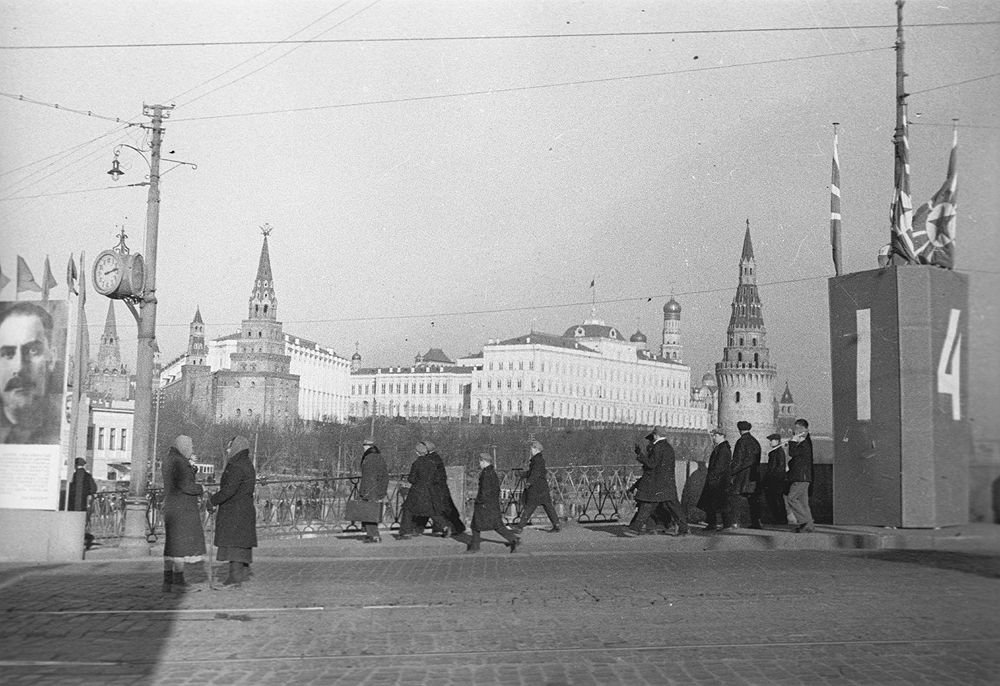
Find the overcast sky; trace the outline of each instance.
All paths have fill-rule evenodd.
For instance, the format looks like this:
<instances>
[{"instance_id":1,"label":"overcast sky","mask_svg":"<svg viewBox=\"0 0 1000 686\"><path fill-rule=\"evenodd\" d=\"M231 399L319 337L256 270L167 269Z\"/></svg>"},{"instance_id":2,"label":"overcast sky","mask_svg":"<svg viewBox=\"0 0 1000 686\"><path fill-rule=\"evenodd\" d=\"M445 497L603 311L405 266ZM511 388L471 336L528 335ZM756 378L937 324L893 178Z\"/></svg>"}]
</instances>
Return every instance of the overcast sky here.
<instances>
[{"instance_id":1,"label":"overcast sky","mask_svg":"<svg viewBox=\"0 0 1000 686\"><path fill-rule=\"evenodd\" d=\"M357 341L366 365L404 363L433 345L456 357L531 329L557 333L588 317L594 297L598 316L629 334L640 328L656 346L671 291L681 304L684 354L697 380L721 358L746 219L750 220L771 355L804 414L830 430L827 278L833 274L828 237L832 121L840 122L845 271L871 270L878 247L887 242L893 168L895 3L891 0L492 2L377 1L315 2L0 2L0 46L98 46L3 50L0 72L0 96L0 269L12 277L18 253L26 258L38 277L47 254L61 283L69 251L86 251L89 263L124 223L132 250L143 251L146 188L125 186L144 180L147 164L127 148L120 156L127 175L114 187L106 173L118 142L142 148L145 131L103 118L140 122L142 103L175 103L164 141L164 157L197 163L197 170L164 163L158 269L158 339L167 359L184 350L190 320L200 304L209 337L232 333L245 316L265 222L274 227L269 247L284 331L315 340L349 358ZM1000 5L992 1L909 1L905 9L914 197L924 201L944 182L953 118L960 118L958 264L972 282L972 413L978 435L998 437L1000 290L1000 121ZM95 354L108 302L92 293L87 308ZM116 310L126 358L133 370L135 326L121 306ZM28 101L95 113L90 117Z\"/></svg>"}]
</instances>

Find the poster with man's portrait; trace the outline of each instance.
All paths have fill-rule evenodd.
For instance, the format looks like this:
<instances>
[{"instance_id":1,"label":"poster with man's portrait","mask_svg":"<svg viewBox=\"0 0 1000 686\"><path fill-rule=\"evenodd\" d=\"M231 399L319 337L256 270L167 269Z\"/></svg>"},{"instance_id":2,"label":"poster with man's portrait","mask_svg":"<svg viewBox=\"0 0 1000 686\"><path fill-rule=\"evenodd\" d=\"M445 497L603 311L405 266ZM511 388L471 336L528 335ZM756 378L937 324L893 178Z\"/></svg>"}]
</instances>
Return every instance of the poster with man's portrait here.
<instances>
[{"instance_id":1,"label":"poster with man's portrait","mask_svg":"<svg viewBox=\"0 0 1000 686\"><path fill-rule=\"evenodd\" d=\"M0 508L39 509L57 509L61 475L60 436L63 424L68 314L67 302L0 301Z\"/></svg>"}]
</instances>

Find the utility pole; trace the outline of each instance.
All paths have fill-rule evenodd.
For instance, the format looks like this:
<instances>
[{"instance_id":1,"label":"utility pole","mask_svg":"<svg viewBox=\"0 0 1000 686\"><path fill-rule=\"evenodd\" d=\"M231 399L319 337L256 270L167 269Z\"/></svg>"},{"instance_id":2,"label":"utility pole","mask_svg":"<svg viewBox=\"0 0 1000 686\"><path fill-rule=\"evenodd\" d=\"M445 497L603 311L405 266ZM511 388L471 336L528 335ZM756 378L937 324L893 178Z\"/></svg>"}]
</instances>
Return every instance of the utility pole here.
<instances>
[{"instance_id":1,"label":"utility pole","mask_svg":"<svg viewBox=\"0 0 1000 686\"><path fill-rule=\"evenodd\" d=\"M143 105L143 115L151 117L150 170L147 204L147 219L144 251L145 269L143 297L139 302L135 404L133 421L132 472L126 505L125 534L122 546L146 546L147 475L151 452L150 447L153 419L152 394L156 323L156 267L160 194L160 161L164 119L168 118L173 106L161 105Z\"/></svg>"}]
</instances>

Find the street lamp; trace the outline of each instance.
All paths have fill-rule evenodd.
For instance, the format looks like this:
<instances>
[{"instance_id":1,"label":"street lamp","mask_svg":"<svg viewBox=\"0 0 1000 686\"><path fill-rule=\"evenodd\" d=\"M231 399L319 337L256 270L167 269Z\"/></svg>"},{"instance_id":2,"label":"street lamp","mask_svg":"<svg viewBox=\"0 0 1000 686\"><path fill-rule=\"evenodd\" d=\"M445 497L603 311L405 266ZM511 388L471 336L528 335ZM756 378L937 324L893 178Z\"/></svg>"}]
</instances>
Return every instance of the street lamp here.
<instances>
[{"instance_id":1,"label":"street lamp","mask_svg":"<svg viewBox=\"0 0 1000 686\"><path fill-rule=\"evenodd\" d=\"M139 153L149 166L149 181L135 185L148 185L145 250L137 291L133 288L123 289L120 282L116 284L114 264L109 260L109 268L96 273L101 255L95 262L95 285L102 294L124 301L135 318L138 326L135 404L133 419L132 472L126 504L125 531L122 547L138 554L148 553L147 532L147 475L153 426L153 369L155 346L156 304L156 265L160 194L159 187L163 120L169 117L172 105L144 105L142 114L151 118L151 125L142 127L151 130L149 158L139 148L126 144L116 146L111 169L107 172L116 182L125 173L120 166L118 157L123 147ZM165 160L194 167L191 163L174 160ZM105 277L104 288L100 287L98 276Z\"/></svg>"}]
</instances>

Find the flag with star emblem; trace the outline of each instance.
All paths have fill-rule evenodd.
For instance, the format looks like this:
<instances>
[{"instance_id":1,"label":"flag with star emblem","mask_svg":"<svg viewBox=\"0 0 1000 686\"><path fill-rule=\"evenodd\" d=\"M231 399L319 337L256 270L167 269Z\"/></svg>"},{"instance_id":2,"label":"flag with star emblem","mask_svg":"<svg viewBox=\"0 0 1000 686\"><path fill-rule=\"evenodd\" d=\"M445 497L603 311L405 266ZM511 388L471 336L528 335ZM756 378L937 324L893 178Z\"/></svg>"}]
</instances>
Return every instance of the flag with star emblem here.
<instances>
[{"instance_id":1,"label":"flag with star emblem","mask_svg":"<svg viewBox=\"0 0 1000 686\"><path fill-rule=\"evenodd\" d=\"M895 142L895 179L894 196L891 208L891 231L890 235L891 255L890 264L917 264L912 235L912 218L913 212L910 188L910 168L909 157L908 124L905 111L902 116L902 134Z\"/></svg>"},{"instance_id":2,"label":"flag with star emblem","mask_svg":"<svg viewBox=\"0 0 1000 686\"><path fill-rule=\"evenodd\" d=\"M912 234L916 255L921 263L933 265L952 270L954 266L954 245L956 230L957 184L957 128L953 135L953 143L949 159L946 181L928 202L924 203L914 212L912 228Z\"/></svg>"}]
</instances>

